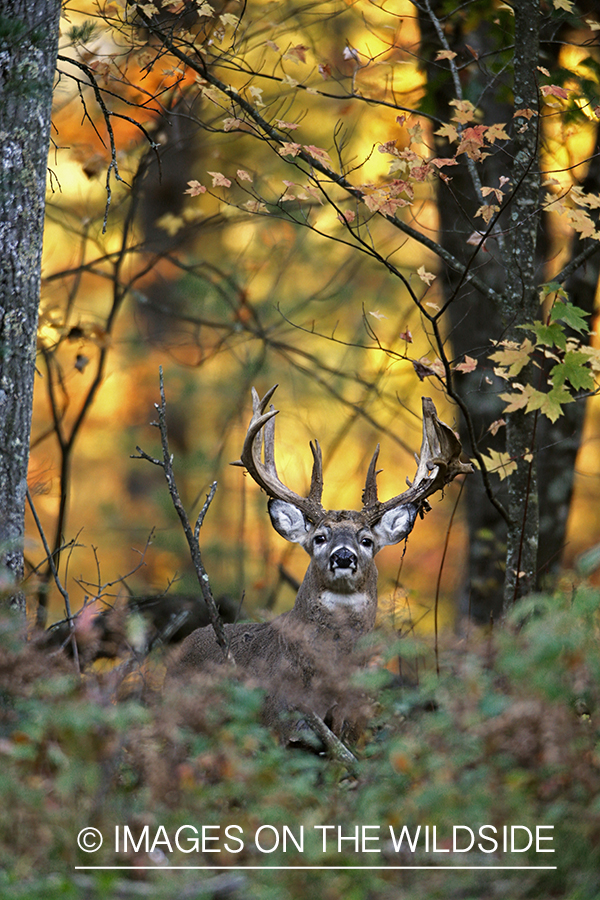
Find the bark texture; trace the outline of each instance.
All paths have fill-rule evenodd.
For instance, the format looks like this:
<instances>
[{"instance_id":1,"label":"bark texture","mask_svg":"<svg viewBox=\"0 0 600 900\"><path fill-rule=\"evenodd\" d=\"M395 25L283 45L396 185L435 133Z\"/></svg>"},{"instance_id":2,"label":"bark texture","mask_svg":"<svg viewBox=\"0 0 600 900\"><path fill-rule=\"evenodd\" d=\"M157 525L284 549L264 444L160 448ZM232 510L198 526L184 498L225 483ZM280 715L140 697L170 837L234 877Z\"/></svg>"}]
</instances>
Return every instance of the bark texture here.
<instances>
[{"instance_id":1,"label":"bark texture","mask_svg":"<svg viewBox=\"0 0 600 900\"><path fill-rule=\"evenodd\" d=\"M558 64L558 50L568 35L559 33L535 0L526 0L514 5L514 48L507 31L506 49L500 53L500 36L481 6L468 12L450 12L445 4L421 0L418 5L423 53L429 60L427 110L447 122L455 112L449 104L460 92L481 110L483 123L506 122L513 138L504 153L492 152L478 168L482 185L497 186L501 176L509 178L513 201L499 219L497 231L472 263L472 270L503 299L498 305L446 266L442 271L446 300L450 299L448 334L456 360L468 354L482 360L490 350L490 341L511 338L521 343L525 334L517 325L540 318L536 287L551 276L545 263L554 256L544 230L544 216L539 213L539 136L536 117L512 119L515 109L538 109L540 45L545 66L554 69ZM454 388L471 415L475 442L483 449L507 450L521 460L508 494L507 483L492 477L496 497L510 514L511 527L487 498L482 481L475 476L467 480L465 506L469 529L469 570L460 599L461 611L483 622L500 617L504 608L557 570L561 560L585 407L584 397L564 407L564 414L553 424L543 415L514 413L507 427L493 437L485 433L490 424L501 417L505 403L497 398L508 386L482 365L473 372L454 380ZM438 183L439 239L441 246L467 265L474 251L466 242L474 227L484 227L474 214L483 203L464 154L451 172L451 184ZM573 302L591 313L598 277L598 253L573 273L565 285ZM456 84L434 59L440 46L440 26L449 48L457 53L460 64L476 55L477 62L460 68L460 84ZM585 190L597 190L600 161L594 154L584 185ZM471 435L461 421L461 440L466 453L472 452ZM435 153L444 158L453 151L438 138ZM574 239L571 251L574 258L590 243ZM533 372L534 387L544 389ZM534 450L533 459L525 451Z\"/></svg>"},{"instance_id":2,"label":"bark texture","mask_svg":"<svg viewBox=\"0 0 600 900\"><path fill-rule=\"evenodd\" d=\"M18 589L23 573L24 516L40 287L47 161L50 135L51 105L58 40L60 0L4 0L0 17L0 243L3 252L0 258L0 596L24 611L24 599Z\"/></svg>"}]
</instances>

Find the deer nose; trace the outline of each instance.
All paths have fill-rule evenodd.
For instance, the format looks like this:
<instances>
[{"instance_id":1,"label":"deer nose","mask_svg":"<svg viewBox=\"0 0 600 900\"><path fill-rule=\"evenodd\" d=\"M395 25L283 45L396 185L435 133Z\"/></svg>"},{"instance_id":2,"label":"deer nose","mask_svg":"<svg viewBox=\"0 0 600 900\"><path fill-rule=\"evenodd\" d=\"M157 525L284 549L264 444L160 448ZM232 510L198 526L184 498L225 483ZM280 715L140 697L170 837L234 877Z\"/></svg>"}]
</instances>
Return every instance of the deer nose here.
<instances>
[{"instance_id":1,"label":"deer nose","mask_svg":"<svg viewBox=\"0 0 600 900\"><path fill-rule=\"evenodd\" d=\"M350 549L343 547L331 553L330 562L330 566L332 570L339 568L355 570L357 565L357 557Z\"/></svg>"}]
</instances>

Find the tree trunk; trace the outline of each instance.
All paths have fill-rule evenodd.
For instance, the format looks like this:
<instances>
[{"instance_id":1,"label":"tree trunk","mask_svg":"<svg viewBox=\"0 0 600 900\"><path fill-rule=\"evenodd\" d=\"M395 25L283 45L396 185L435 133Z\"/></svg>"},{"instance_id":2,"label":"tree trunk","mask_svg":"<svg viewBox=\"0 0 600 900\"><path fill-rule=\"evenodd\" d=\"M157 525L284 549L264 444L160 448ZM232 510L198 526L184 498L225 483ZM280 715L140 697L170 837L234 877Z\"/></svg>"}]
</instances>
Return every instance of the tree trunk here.
<instances>
[{"instance_id":1,"label":"tree trunk","mask_svg":"<svg viewBox=\"0 0 600 900\"><path fill-rule=\"evenodd\" d=\"M19 588L23 575L24 519L39 299L47 165L50 131L52 93L58 42L60 0L4 0L1 18L2 29L0 63L0 273L0 596L24 612L25 602Z\"/></svg>"},{"instance_id":2,"label":"tree trunk","mask_svg":"<svg viewBox=\"0 0 600 900\"><path fill-rule=\"evenodd\" d=\"M507 482L493 478L496 496L507 510L510 504L513 523L508 537L506 523L486 495L481 480L474 476L466 481L466 513L469 529L469 571L460 600L461 611L483 622L498 618L505 605L540 583L542 576L557 570L562 553L585 403L583 399L564 407L563 415L553 424L542 415L534 425L534 414L514 413L508 426L493 437L486 432L492 422L501 417L504 404L497 396L507 387L481 364L474 372L454 379L454 388L469 411L476 441L483 451L505 449L521 459L507 499ZM450 321L449 335L456 360L468 355L484 360L492 341L510 337L521 342L526 333L515 326L541 317L536 286L548 276L544 263L550 257L538 211L537 116L529 120L518 118L507 154L492 152L480 167L482 184L497 187L500 175L511 179L510 191L517 189L517 195L499 221L503 246L492 236L474 262L476 273L507 302L497 306L447 268L442 271ZM441 46L434 22L442 23L444 38L459 58L461 91L482 111L482 123L505 122L510 129L515 108L537 108L539 43L543 44L546 63L557 54L556 32L550 31L548 43L534 33L540 20L539 5L532 0L515 4L515 46L512 63L514 100L505 92L493 88L510 70L493 68L499 36L484 18L464 20L461 14L446 16L442 3L419 3L423 55L433 60ZM471 230L483 224L473 216L482 203L463 154L451 172L450 186L439 181L440 244L466 265L474 249L466 243ZM458 93L448 76L440 77L440 61L428 67L429 89L424 107L446 122L455 112L448 104ZM574 273L565 285L574 303L591 312L597 282L599 253ZM600 165L593 157L584 187L595 191ZM469 433L461 421L461 440L467 453L472 452ZM540 458L522 458L535 440ZM436 153L443 158L453 153L437 139ZM576 256L586 244L574 239L571 255ZM535 533L539 533L539 559L535 564ZM535 490L535 465L539 465L539 485ZM507 579L504 572L508 553L511 559ZM476 54L477 63L463 64ZM527 121L531 127L518 131ZM551 20L545 27L555 28Z\"/></svg>"},{"instance_id":3,"label":"tree trunk","mask_svg":"<svg viewBox=\"0 0 600 900\"><path fill-rule=\"evenodd\" d=\"M540 122L538 117L539 93L537 77L540 43L540 13L539 0L522 0L514 6L515 26L514 77L513 93L515 109L512 162L512 183L513 199L509 211L509 225L506 235L507 279L503 314L508 330L508 339L520 343L523 338L522 327L539 318L539 304L536 275L537 262L536 251L540 182L538 147ZM538 413L529 414L519 410L507 415L506 448L517 469L508 477L508 512L509 516L503 610L507 611L518 598L534 590L536 584L539 523L536 455L536 428ZM530 382L535 375L533 367L529 366L521 373L520 381Z\"/></svg>"}]
</instances>

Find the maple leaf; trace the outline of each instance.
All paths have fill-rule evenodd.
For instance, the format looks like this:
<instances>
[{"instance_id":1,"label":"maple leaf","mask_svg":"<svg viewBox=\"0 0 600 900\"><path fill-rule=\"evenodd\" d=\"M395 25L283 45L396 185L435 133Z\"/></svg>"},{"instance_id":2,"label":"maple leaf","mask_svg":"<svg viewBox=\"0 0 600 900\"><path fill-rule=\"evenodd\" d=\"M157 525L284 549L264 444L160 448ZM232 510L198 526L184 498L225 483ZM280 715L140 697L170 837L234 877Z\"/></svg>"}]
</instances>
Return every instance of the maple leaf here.
<instances>
[{"instance_id":1,"label":"maple leaf","mask_svg":"<svg viewBox=\"0 0 600 900\"><path fill-rule=\"evenodd\" d=\"M448 104L455 107L457 111L452 120L457 122L460 124L465 124L473 120L476 109L470 101L466 100L453 100Z\"/></svg>"},{"instance_id":2,"label":"maple leaf","mask_svg":"<svg viewBox=\"0 0 600 900\"><path fill-rule=\"evenodd\" d=\"M290 59L296 62L306 63L306 52L309 48L302 44L300 44L290 48L284 55L283 59Z\"/></svg>"},{"instance_id":3,"label":"maple leaf","mask_svg":"<svg viewBox=\"0 0 600 900\"><path fill-rule=\"evenodd\" d=\"M253 180L252 176L245 170L241 169L237 169L237 176L240 181L245 181L252 182Z\"/></svg>"},{"instance_id":4,"label":"maple leaf","mask_svg":"<svg viewBox=\"0 0 600 900\"><path fill-rule=\"evenodd\" d=\"M491 145L497 140L508 140L509 136L505 129L506 127L506 123L496 123L496 124L489 126L485 134L485 138Z\"/></svg>"},{"instance_id":5,"label":"maple leaf","mask_svg":"<svg viewBox=\"0 0 600 900\"><path fill-rule=\"evenodd\" d=\"M556 322L551 322L548 324L537 321L525 327L529 330L534 332L538 344L549 347L557 346L564 351L566 348L566 336L562 327Z\"/></svg>"},{"instance_id":6,"label":"maple leaf","mask_svg":"<svg viewBox=\"0 0 600 900\"><path fill-rule=\"evenodd\" d=\"M224 119L222 123L224 132L229 132L242 126L244 123L241 119L230 117Z\"/></svg>"},{"instance_id":7,"label":"maple leaf","mask_svg":"<svg viewBox=\"0 0 600 900\"><path fill-rule=\"evenodd\" d=\"M313 185L307 184L302 187L303 193L297 195L302 199L308 199L308 197L312 197L312 199L317 201L321 205L323 205L323 200L322 195L318 187Z\"/></svg>"},{"instance_id":8,"label":"maple leaf","mask_svg":"<svg viewBox=\"0 0 600 900\"><path fill-rule=\"evenodd\" d=\"M517 463L511 458L509 454L505 452L501 452L491 449L488 454L481 454L483 460L488 471L499 476L500 480L504 480L506 478L517 469Z\"/></svg>"},{"instance_id":9,"label":"maple leaf","mask_svg":"<svg viewBox=\"0 0 600 900\"><path fill-rule=\"evenodd\" d=\"M285 156L286 155L290 155L295 158L298 155L302 148L301 144L290 142L282 142L281 146L278 151L279 155Z\"/></svg>"},{"instance_id":10,"label":"maple leaf","mask_svg":"<svg viewBox=\"0 0 600 900\"><path fill-rule=\"evenodd\" d=\"M561 87L557 85L545 85L540 87L540 91L543 96L554 96L563 99L568 99L568 91Z\"/></svg>"},{"instance_id":11,"label":"maple leaf","mask_svg":"<svg viewBox=\"0 0 600 900\"><path fill-rule=\"evenodd\" d=\"M167 232L171 237L177 234L184 225L184 221L182 217L173 215L172 213L167 213L157 220L158 227Z\"/></svg>"},{"instance_id":12,"label":"maple leaf","mask_svg":"<svg viewBox=\"0 0 600 900\"><path fill-rule=\"evenodd\" d=\"M249 91L255 105L259 107L264 107L265 105L262 99L263 89L255 86L250 86Z\"/></svg>"},{"instance_id":13,"label":"maple leaf","mask_svg":"<svg viewBox=\"0 0 600 900\"><path fill-rule=\"evenodd\" d=\"M473 371L477 368L478 364L477 360L467 355L465 355L464 361L456 365L454 368L455 371L465 373L469 373Z\"/></svg>"},{"instance_id":14,"label":"maple leaf","mask_svg":"<svg viewBox=\"0 0 600 900\"><path fill-rule=\"evenodd\" d=\"M525 386L519 383L514 383L515 391L499 395L500 399L504 400L507 404L504 411L506 413L516 412L521 409L525 409L530 401L532 395L536 390L529 385Z\"/></svg>"},{"instance_id":15,"label":"maple leaf","mask_svg":"<svg viewBox=\"0 0 600 900\"><path fill-rule=\"evenodd\" d=\"M305 150L311 154L315 158L329 165L333 164L329 155L325 150L314 145L303 145Z\"/></svg>"},{"instance_id":16,"label":"maple leaf","mask_svg":"<svg viewBox=\"0 0 600 900\"><path fill-rule=\"evenodd\" d=\"M446 60L446 59L450 60L456 57L457 55L456 53L450 50L440 50L435 57L435 61Z\"/></svg>"},{"instance_id":17,"label":"maple leaf","mask_svg":"<svg viewBox=\"0 0 600 900\"><path fill-rule=\"evenodd\" d=\"M225 13L218 16L223 25L227 26L228 25L235 27L239 24L239 18L232 14L229 13Z\"/></svg>"},{"instance_id":18,"label":"maple leaf","mask_svg":"<svg viewBox=\"0 0 600 900\"><path fill-rule=\"evenodd\" d=\"M215 14L215 10L211 4L207 2L203 2L199 7L197 11L198 16L203 17L211 17Z\"/></svg>"},{"instance_id":19,"label":"maple leaf","mask_svg":"<svg viewBox=\"0 0 600 900\"><path fill-rule=\"evenodd\" d=\"M354 61L359 62L359 51L355 48L354 48L347 44L343 52L343 59L348 60L353 59Z\"/></svg>"},{"instance_id":20,"label":"maple leaf","mask_svg":"<svg viewBox=\"0 0 600 900\"><path fill-rule=\"evenodd\" d=\"M521 117L525 118L529 120L533 117L538 115L537 111L527 108L514 111L513 118Z\"/></svg>"},{"instance_id":21,"label":"maple leaf","mask_svg":"<svg viewBox=\"0 0 600 900\"><path fill-rule=\"evenodd\" d=\"M559 385L552 388L551 392L545 393L538 391L533 391L527 407L528 412L537 409L554 423L563 413L563 405L574 401L574 397L570 393L563 385Z\"/></svg>"},{"instance_id":22,"label":"maple leaf","mask_svg":"<svg viewBox=\"0 0 600 900\"><path fill-rule=\"evenodd\" d=\"M356 217L356 213L350 210L347 210L337 215L338 220L343 224L350 224L354 221Z\"/></svg>"},{"instance_id":23,"label":"maple leaf","mask_svg":"<svg viewBox=\"0 0 600 900\"><path fill-rule=\"evenodd\" d=\"M502 418L500 418L491 423L488 429L488 432L495 436L501 428L506 426L506 421Z\"/></svg>"},{"instance_id":24,"label":"maple leaf","mask_svg":"<svg viewBox=\"0 0 600 900\"><path fill-rule=\"evenodd\" d=\"M450 124L444 124L441 128L436 131L435 134L446 138L451 142L455 142L458 138L458 130L454 125Z\"/></svg>"},{"instance_id":25,"label":"maple leaf","mask_svg":"<svg viewBox=\"0 0 600 900\"><path fill-rule=\"evenodd\" d=\"M279 128L289 130L294 130L300 127L299 124L287 122L276 118L275 123Z\"/></svg>"},{"instance_id":26,"label":"maple leaf","mask_svg":"<svg viewBox=\"0 0 600 900\"><path fill-rule=\"evenodd\" d=\"M435 158L431 160L430 159L429 164L439 169L444 166L453 166L458 165L458 161L454 158Z\"/></svg>"},{"instance_id":27,"label":"maple leaf","mask_svg":"<svg viewBox=\"0 0 600 900\"><path fill-rule=\"evenodd\" d=\"M267 208L265 204L261 201L255 200L250 200L243 204L243 208L251 213L255 213L266 212Z\"/></svg>"},{"instance_id":28,"label":"maple leaf","mask_svg":"<svg viewBox=\"0 0 600 900\"><path fill-rule=\"evenodd\" d=\"M568 302L556 301L553 306L551 312L551 318L556 321L562 321L574 330L580 333L584 332L588 333L590 329L588 323L584 320L590 315L580 308Z\"/></svg>"},{"instance_id":29,"label":"maple leaf","mask_svg":"<svg viewBox=\"0 0 600 900\"><path fill-rule=\"evenodd\" d=\"M499 211L500 207L494 204L489 204L491 205L484 204L476 211L475 216L481 216L488 225L495 213Z\"/></svg>"},{"instance_id":30,"label":"maple leaf","mask_svg":"<svg viewBox=\"0 0 600 900\"><path fill-rule=\"evenodd\" d=\"M208 171L208 174L212 176L213 182L213 187L219 187L219 186L227 188L231 187L231 181L227 178L220 172L216 172Z\"/></svg>"},{"instance_id":31,"label":"maple leaf","mask_svg":"<svg viewBox=\"0 0 600 900\"><path fill-rule=\"evenodd\" d=\"M411 143L415 144L419 144L423 142L423 130L419 122L414 127L408 128L408 132L411 138Z\"/></svg>"},{"instance_id":32,"label":"maple leaf","mask_svg":"<svg viewBox=\"0 0 600 900\"><path fill-rule=\"evenodd\" d=\"M406 331L402 332L398 335L399 340L405 341L407 343L412 343L413 339L412 334L408 328Z\"/></svg>"},{"instance_id":33,"label":"maple leaf","mask_svg":"<svg viewBox=\"0 0 600 900\"><path fill-rule=\"evenodd\" d=\"M598 194L586 193L581 186L574 186L571 190L569 195L571 199L575 201L578 205L585 206L589 208L600 208L600 195Z\"/></svg>"},{"instance_id":34,"label":"maple leaf","mask_svg":"<svg viewBox=\"0 0 600 900\"><path fill-rule=\"evenodd\" d=\"M495 188L484 186L483 185L481 191L483 197L489 196L492 192L495 195L498 202L502 202L503 198L503 193L499 188Z\"/></svg>"},{"instance_id":35,"label":"maple leaf","mask_svg":"<svg viewBox=\"0 0 600 900\"><path fill-rule=\"evenodd\" d=\"M566 212L572 228L579 233L581 239L590 238L596 238L599 236L594 222L586 211L582 209L570 209Z\"/></svg>"},{"instance_id":36,"label":"maple leaf","mask_svg":"<svg viewBox=\"0 0 600 900\"><path fill-rule=\"evenodd\" d=\"M331 77L332 71L330 63L319 63L318 67L318 71L322 78L326 80Z\"/></svg>"},{"instance_id":37,"label":"maple leaf","mask_svg":"<svg viewBox=\"0 0 600 900\"><path fill-rule=\"evenodd\" d=\"M437 275L427 272L423 264L417 270L417 274L420 279L429 286L435 279Z\"/></svg>"},{"instance_id":38,"label":"maple leaf","mask_svg":"<svg viewBox=\"0 0 600 900\"><path fill-rule=\"evenodd\" d=\"M375 311L369 311L369 315L370 315L379 320L388 318L378 310L373 310Z\"/></svg>"},{"instance_id":39,"label":"maple leaf","mask_svg":"<svg viewBox=\"0 0 600 900\"><path fill-rule=\"evenodd\" d=\"M462 131L460 142L456 154L466 153L473 161L480 161L488 154L482 154L481 148L484 142L484 135L487 129L486 125L478 125L466 128Z\"/></svg>"},{"instance_id":40,"label":"maple leaf","mask_svg":"<svg viewBox=\"0 0 600 900\"><path fill-rule=\"evenodd\" d=\"M574 5L572 0L553 0L553 5L555 9L560 9L564 10L568 12L574 12Z\"/></svg>"},{"instance_id":41,"label":"maple leaf","mask_svg":"<svg viewBox=\"0 0 600 900\"><path fill-rule=\"evenodd\" d=\"M512 378L519 374L522 369L530 362L534 347L532 341L527 338L520 344L510 341L502 341L498 346L502 348L489 355L491 359L497 363L503 368L496 373L505 378Z\"/></svg>"},{"instance_id":42,"label":"maple leaf","mask_svg":"<svg viewBox=\"0 0 600 900\"><path fill-rule=\"evenodd\" d=\"M587 365L589 358L587 354L581 351L575 350L566 351L563 361L554 366L550 373L550 380L554 386L564 385L567 380L575 390L593 390L595 386L593 376Z\"/></svg>"},{"instance_id":43,"label":"maple leaf","mask_svg":"<svg viewBox=\"0 0 600 900\"><path fill-rule=\"evenodd\" d=\"M205 193L207 189L206 187L196 180L192 180L187 182L189 187L184 193L192 196L196 196Z\"/></svg>"}]
</instances>

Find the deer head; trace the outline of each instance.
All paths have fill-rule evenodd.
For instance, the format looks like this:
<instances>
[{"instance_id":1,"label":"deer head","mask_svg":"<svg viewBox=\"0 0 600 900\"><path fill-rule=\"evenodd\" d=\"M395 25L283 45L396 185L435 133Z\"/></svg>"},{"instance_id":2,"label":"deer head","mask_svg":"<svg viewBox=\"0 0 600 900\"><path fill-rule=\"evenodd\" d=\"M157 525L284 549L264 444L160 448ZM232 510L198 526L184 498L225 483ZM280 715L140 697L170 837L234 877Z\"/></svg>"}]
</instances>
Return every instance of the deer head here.
<instances>
[{"instance_id":1,"label":"deer head","mask_svg":"<svg viewBox=\"0 0 600 900\"><path fill-rule=\"evenodd\" d=\"M314 619L322 612L346 609L363 614L363 631L373 627L377 605L375 555L383 546L399 543L411 532L418 514L428 509L427 497L441 489L456 476L473 470L471 466L460 461L461 446L453 431L438 419L433 401L423 397L423 437L416 476L404 492L386 501L379 501L377 485L379 445L369 465L360 511L324 509L321 502L323 487L322 456L318 442L310 443L313 461L310 489L305 498L283 484L277 474L274 450L274 419L278 411L272 405L267 409L277 384L261 399L253 388L253 414L246 436L240 460L232 464L244 467L254 480L270 497L268 508L273 527L287 540L301 545L312 559L296 599L294 614Z\"/></svg>"}]
</instances>

